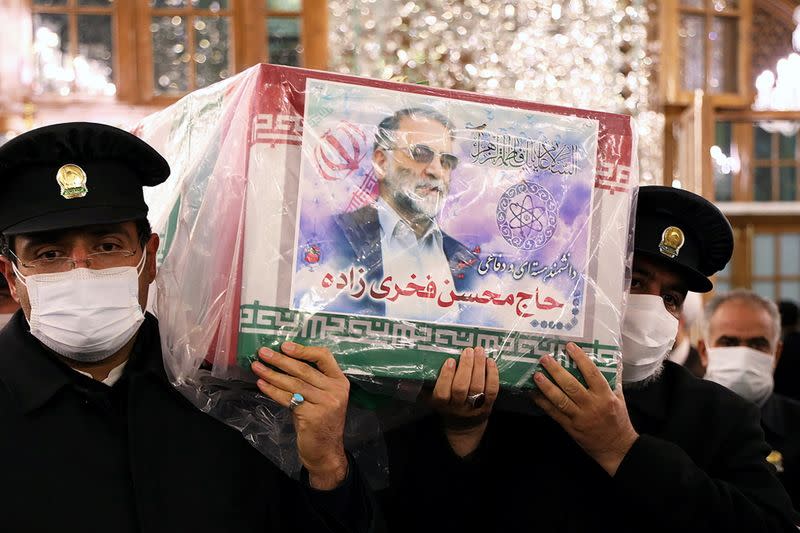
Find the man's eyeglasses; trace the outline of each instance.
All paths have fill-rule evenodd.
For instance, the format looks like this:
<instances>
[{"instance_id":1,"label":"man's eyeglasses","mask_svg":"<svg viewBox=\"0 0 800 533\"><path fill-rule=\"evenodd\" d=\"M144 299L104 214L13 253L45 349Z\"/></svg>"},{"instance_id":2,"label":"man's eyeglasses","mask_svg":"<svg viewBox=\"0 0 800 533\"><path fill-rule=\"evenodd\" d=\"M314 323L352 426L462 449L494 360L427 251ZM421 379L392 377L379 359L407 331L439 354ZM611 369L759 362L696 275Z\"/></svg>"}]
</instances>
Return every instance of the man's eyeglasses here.
<instances>
[{"instance_id":1,"label":"man's eyeglasses","mask_svg":"<svg viewBox=\"0 0 800 533\"><path fill-rule=\"evenodd\" d=\"M56 273L65 272L77 268L77 263L84 263L89 268L98 270L123 266L124 260L133 256L137 253L132 250L122 250L104 251L87 254L85 259L81 260L76 260L70 257L58 256L60 257L45 257L38 259L24 261L11 251L8 252L23 266L30 269L35 270L39 273Z\"/></svg>"},{"instance_id":2,"label":"man's eyeglasses","mask_svg":"<svg viewBox=\"0 0 800 533\"><path fill-rule=\"evenodd\" d=\"M446 152L436 151L429 146L424 144L413 144L409 146L389 148L389 150L400 150L404 151L416 162L426 164L430 164L434 159L438 155L441 166L446 170L454 170L458 164L459 159L456 155Z\"/></svg>"}]
</instances>

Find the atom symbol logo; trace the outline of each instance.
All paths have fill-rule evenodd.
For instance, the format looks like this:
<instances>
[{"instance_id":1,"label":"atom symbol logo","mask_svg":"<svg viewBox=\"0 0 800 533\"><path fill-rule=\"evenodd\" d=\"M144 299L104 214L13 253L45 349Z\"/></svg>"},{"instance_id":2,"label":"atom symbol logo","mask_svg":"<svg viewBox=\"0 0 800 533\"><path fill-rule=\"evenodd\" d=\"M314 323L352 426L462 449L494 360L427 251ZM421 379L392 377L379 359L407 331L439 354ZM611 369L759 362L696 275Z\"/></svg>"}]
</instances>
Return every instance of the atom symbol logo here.
<instances>
[{"instance_id":1,"label":"atom symbol logo","mask_svg":"<svg viewBox=\"0 0 800 533\"><path fill-rule=\"evenodd\" d=\"M531 231L540 232L544 230L544 224L541 219L547 212L541 207L533 207L533 198L529 195L525 195L521 203L515 202L510 203L509 208L511 216L508 222L510 229L519 229L525 239L530 235Z\"/></svg>"},{"instance_id":2,"label":"atom symbol logo","mask_svg":"<svg viewBox=\"0 0 800 533\"><path fill-rule=\"evenodd\" d=\"M536 183L530 182L523 182L512 186L504 192L497 204L496 218L501 234L508 243L517 248L525 250L533 250L541 248L551 239L555 232L557 224L557 205L553 197L548 190Z\"/></svg>"}]
</instances>

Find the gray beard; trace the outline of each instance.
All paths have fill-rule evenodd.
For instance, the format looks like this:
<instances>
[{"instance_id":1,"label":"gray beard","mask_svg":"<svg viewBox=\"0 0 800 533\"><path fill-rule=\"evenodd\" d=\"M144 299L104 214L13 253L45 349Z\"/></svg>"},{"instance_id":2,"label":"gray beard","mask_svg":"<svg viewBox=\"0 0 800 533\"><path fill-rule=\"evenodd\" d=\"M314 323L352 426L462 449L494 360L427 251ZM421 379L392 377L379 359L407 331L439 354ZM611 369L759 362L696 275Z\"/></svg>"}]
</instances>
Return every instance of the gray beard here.
<instances>
[{"instance_id":1,"label":"gray beard","mask_svg":"<svg viewBox=\"0 0 800 533\"><path fill-rule=\"evenodd\" d=\"M396 172L391 168L384 178L382 186L386 187L397 206L410 215L413 220L422 222L434 220L442 210L444 199L448 192L443 180L428 179L412 180L411 172L406 169L400 169ZM415 191L419 185L425 186L436 187L440 189L438 194L434 196L430 195L424 198L419 196ZM405 185L411 183L412 185Z\"/></svg>"},{"instance_id":2,"label":"gray beard","mask_svg":"<svg viewBox=\"0 0 800 533\"><path fill-rule=\"evenodd\" d=\"M633 382L627 382L623 381L623 390L635 390L642 389L646 387L652 383L658 380L662 374L664 369L664 361L662 360L661 364L657 367L653 374L641 380Z\"/></svg>"},{"instance_id":3,"label":"gray beard","mask_svg":"<svg viewBox=\"0 0 800 533\"><path fill-rule=\"evenodd\" d=\"M441 194L432 200L423 200L422 198L411 196L415 193L399 190L394 190L392 196L397 205L407 212L412 214L412 218L416 220L431 220L437 217L441 210L440 203Z\"/></svg>"}]
</instances>

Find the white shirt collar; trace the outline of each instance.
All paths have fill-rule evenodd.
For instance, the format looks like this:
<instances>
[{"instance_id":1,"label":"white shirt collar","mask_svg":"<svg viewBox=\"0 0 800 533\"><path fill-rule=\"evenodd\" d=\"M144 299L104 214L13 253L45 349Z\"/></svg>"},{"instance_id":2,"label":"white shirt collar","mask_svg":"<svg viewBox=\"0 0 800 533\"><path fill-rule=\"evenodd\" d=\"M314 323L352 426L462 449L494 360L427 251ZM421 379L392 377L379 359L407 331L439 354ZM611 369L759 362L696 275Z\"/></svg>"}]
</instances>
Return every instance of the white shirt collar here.
<instances>
[{"instance_id":1,"label":"white shirt collar","mask_svg":"<svg viewBox=\"0 0 800 533\"><path fill-rule=\"evenodd\" d=\"M378 214L382 240L390 241L394 239L399 239L403 240L403 236L414 236L418 244L428 244L430 237L441 249L443 241L442 233L435 219L431 220L431 224L425 234L421 237L417 238L411 227L393 208L379 196L375 204Z\"/></svg>"},{"instance_id":2,"label":"white shirt collar","mask_svg":"<svg viewBox=\"0 0 800 533\"><path fill-rule=\"evenodd\" d=\"M128 360L126 360L116 367L111 370L108 375L104 380L100 382L110 387L114 385L121 377ZM75 369L73 370L90 378L94 379L90 373L85 372Z\"/></svg>"}]
</instances>

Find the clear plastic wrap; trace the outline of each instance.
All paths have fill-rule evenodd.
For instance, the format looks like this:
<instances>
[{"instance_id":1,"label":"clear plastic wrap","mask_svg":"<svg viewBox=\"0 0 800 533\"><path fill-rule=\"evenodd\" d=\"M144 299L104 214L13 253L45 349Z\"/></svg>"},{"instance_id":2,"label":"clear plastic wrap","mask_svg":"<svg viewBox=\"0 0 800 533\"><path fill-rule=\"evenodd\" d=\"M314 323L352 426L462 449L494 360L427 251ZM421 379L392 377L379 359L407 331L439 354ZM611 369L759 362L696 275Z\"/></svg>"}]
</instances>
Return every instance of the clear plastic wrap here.
<instances>
[{"instance_id":1,"label":"clear plastic wrap","mask_svg":"<svg viewBox=\"0 0 800 533\"><path fill-rule=\"evenodd\" d=\"M194 93L142 122L133 130L162 153L173 167L169 182L147 193L154 228L163 236L157 303L166 368L173 384L200 408L237 428L258 448L287 471L297 471L288 413L256 392L249 366L259 346L277 347L284 340L329 347L356 390L413 400L425 383L434 382L445 359L468 347L481 346L497 361L503 388L533 388L531 375L541 355L552 354L573 374L580 375L563 350L570 340L587 350L612 386L616 379L621 319L631 259L632 218L638 184L635 132L630 117L271 65L259 65L225 82ZM378 435L368 401L354 401L349 414L346 440L358 449Z\"/></svg>"}]
</instances>

